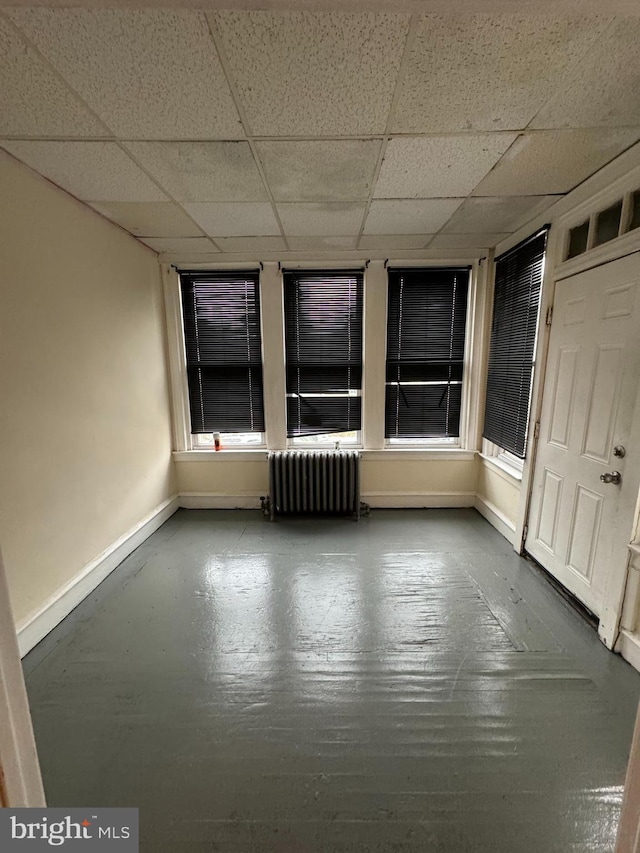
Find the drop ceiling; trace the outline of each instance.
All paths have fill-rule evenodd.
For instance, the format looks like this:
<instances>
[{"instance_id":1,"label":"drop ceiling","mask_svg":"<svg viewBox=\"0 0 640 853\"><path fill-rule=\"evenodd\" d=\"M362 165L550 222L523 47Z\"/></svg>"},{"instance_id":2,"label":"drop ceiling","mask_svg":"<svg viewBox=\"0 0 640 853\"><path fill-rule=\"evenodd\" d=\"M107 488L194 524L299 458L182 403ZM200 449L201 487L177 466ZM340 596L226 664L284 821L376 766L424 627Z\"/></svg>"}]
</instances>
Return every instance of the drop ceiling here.
<instances>
[{"instance_id":1,"label":"drop ceiling","mask_svg":"<svg viewBox=\"0 0 640 853\"><path fill-rule=\"evenodd\" d=\"M432 257L473 257L507 237L640 139L640 17L614 16L613 7L588 3L581 15L570 2L527 4L528 14L514 13L515 5L476 0L448 15L444 3L379 2L353 4L354 12L295 10L291 5L270 11L172 8L69 8L14 6L0 8L0 147L125 229L167 260L185 264L239 257L336 256L356 252L380 256L411 250Z\"/></svg>"}]
</instances>

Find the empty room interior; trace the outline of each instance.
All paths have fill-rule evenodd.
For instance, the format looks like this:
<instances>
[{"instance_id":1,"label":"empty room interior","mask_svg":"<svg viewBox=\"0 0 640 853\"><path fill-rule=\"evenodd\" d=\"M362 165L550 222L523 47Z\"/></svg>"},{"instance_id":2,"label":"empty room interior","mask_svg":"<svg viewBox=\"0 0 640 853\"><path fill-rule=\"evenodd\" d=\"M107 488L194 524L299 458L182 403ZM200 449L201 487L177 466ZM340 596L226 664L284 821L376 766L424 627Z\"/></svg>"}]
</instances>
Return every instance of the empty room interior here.
<instances>
[{"instance_id":1,"label":"empty room interior","mask_svg":"<svg viewBox=\"0 0 640 853\"><path fill-rule=\"evenodd\" d=\"M640 741L633 741L640 686L640 12L637 2L465 0L263 0L191 2L0 2L0 806L137 807L144 853L365 853L634 853L640 850Z\"/></svg>"}]
</instances>

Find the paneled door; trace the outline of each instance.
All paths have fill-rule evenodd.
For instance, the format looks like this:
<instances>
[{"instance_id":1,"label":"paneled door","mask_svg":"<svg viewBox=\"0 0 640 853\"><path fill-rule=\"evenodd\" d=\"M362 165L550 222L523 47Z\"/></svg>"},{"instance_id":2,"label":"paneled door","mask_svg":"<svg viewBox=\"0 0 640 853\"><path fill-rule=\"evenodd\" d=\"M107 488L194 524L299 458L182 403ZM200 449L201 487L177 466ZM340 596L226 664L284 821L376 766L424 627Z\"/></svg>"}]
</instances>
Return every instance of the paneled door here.
<instances>
[{"instance_id":1,"label":"paneled door","mask_svg":"<svg viewBox=\"0 0 640 853\"><path fill-rule=\"evenodd\" d=\"M640 452L640 447L631 445L631 425L640 379L640 257L637 253L557 282L542 410L525 549L600 619L600 634L609 645L617 622L639 482L625 472L630 457Z\"/></svg>"}]
</instances>

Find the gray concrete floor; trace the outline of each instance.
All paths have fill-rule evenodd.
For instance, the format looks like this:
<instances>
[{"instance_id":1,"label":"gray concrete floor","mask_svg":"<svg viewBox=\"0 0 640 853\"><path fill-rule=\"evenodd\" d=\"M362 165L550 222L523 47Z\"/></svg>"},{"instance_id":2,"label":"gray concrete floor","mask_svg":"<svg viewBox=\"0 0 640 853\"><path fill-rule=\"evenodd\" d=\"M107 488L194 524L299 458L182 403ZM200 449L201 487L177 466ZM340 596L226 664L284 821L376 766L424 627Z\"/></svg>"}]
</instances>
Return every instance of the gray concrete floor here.
<instances>
[{"instance_id":1,"label":"gray concrete floor","mask_svg":"<svg viewBox=\"0 0 640 853\"><path fill-rule=\"evenodd\" d=\"M118 568L102 586L24 660L48 803L57 806L139 806L144 853L267 853L347 853L377 851L404 853L601 853L612 850L640 685L638 673L599 643L595 631L473 510L376 511L357 523L342 519L282 519L273 525L249 511L180 511Z\"/></svg>"}]
</instances>

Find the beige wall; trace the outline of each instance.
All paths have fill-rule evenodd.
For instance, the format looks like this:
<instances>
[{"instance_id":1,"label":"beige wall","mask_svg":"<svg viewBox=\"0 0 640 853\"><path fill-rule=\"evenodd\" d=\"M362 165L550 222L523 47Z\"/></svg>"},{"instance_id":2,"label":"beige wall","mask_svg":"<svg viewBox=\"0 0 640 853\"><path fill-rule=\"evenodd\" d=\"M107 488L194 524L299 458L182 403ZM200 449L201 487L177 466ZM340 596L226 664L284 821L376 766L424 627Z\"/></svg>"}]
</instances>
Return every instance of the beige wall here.
<instances>
[{"instance_id":1,"label":"beige wall","mask_svg":"<svg viewBox=\"0 0 640 853\"><path fill-rule=\"evenodd\" d=\"M521 482L498 468L491 462L484 459L480 459L477 490L479 500L502 521L515 531L517 522L521 488ZM482 511L482 506L477 507Z\"/></svg>"},{"instance_id":2,"label":"beige wall","mask_svg":"<svg viewBox=\"0 0 640 853\"><path fill-rule=\"evenodd\" d=\"M163 335L163 313L157 256L125 233L0 152L0 400L0 535L16 622L21 625L75 575L176 491L170 458L171 436Z\"/></svg>"},{"instance_id":3,"label":"beige wall","mask_svg":"<svg viewBox=\"0 0 640 853\"><path fill-rule=\"evenodd\" d=\"M465 454L459 461L450 459L414 459L407 461L400 459L391 452L387 459L376 458L377 454L369 454L365 451L363 455L361 482L362 498L373 506L473 505L476 490L478 463L472 454ZM230 498L228 505L258 505L257 496L268 494L268 470L265 452L255 452L256 459L247 460L230 453L214 454L210 461L180 461L176 463L179 490L182 494ZM233 498L248 499L234 502Z\"/></svg>"}]
</instances>

